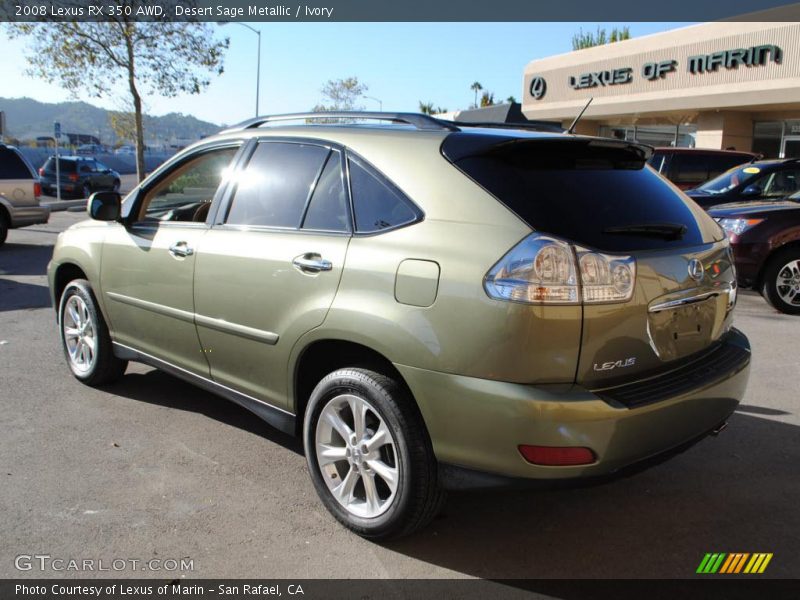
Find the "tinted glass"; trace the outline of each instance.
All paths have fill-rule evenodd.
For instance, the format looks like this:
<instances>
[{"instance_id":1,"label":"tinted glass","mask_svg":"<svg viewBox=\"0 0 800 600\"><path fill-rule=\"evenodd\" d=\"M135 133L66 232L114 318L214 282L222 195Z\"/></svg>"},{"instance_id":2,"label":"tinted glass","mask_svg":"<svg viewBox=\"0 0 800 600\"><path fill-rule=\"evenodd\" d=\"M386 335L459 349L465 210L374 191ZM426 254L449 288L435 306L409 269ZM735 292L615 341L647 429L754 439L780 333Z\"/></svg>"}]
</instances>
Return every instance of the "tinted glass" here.
<instances>
[{"instance_id":1,"label":"tinted glass","mask_svg":"<svg viewBox=\"0 0 800 600\"><path fill-rule=\"evenodd\" d=\"M735 166L737 166L750 161L750 157L746 156L732 155L711 155L708 159L709 178L713 178Z\"/></svg>"},{"instance_id":2,"label":"tinted glass","mask_svg":"<svg viewBox=\"0 0 800 600\"><path fill-rule=\"evenodd\" d=\"M644 167L642 162L613 156L612 150L584 148L563 144L517 144L508 150L460 159L455 164L536 230L556 235L598 249L615 252L663 248L703 243L702 235L692 210L683 196L652 170ZM680 240L610 232L606 229L629 226L666 223L685 225L687 230Z\"/></svg>"},{"instance_id":3,"label":"tinted glass","mask_svg":"<svg viewBox=\"0 0 800 600\"><path fill-rule=\"evenodd\" d=\"M204 222L215 194L238 148L230 147L205 152L177 165L146 191L140 210L140 219L147 221L177 221Z\"/></svg>"},{"instance_id":4,"label":"tinted glass","mask_svg":"<svg viewBox=\"0 0 800 600\"><path fill-rule=\"evenodd\" d=\"M753 183L762 187L762 196L770 198L782 198L793 194L800 189L800 170L791 168L787 168L778 170L763 178Z\"/></svg>"},{"instance_id":5,"label":"tinted glass","mask_svg":"<svg viewBox=\"0 0 800 600\"><path fill-rule=\"evenodd\" d=\"M226 222L230 224L295 228L299 226L309 196L326 160L329 150L320 146L301 144L266 142L258 145L246 168L240 177L228 214Z\"/></svg>"},{"instance_id":6,"label":"tinted glass","mask_svg":"<svg viewBox=\"0 0 800 600\"><path fill-rule=\"evenodd\" d=\"M332 231L349 231L350 227L346 192L343 183L340 154L334 151L330 155L323 171L315 187L303 224L303 229L308 229Z\"/></svg>"},{"instance_id":7,"label":"tinted glass","mask_svg":"<svg viewBox=\"0 0 800 600\"><path fill-rule=\"evenodd\" d=\"M13 150L6 148L0 148L0 179L31 179L33 175L21 157Z\"/></svg>"},{"instance_id":8,"label":"tinted glass","mask_svg":"<svg viewBox=\"0 0 800 600\"><path fill-rule=\"evenodd\" d=\"M61 173L71 173L76 171L77 163L74 159L69 159L59 158L59 168ZM44 171L56 173L56 162L54 157L49 157L44 166Z\"/></svg>"},{"instance_id":9,"label":"tinted glass","mask_svg":"<svg viewBox=\"0 0 800 600\"><path fill-rule=\"evenodd\" d=\"M395 188L387 181L368 167L352 157L349 161L350 182L354 206L356 230L363 233L371 233L412 222L417 218L417 214L408 200Z\"/></svg>"},{"instance_id":10,"label":"tinted glass","mask_svg":"<svg viewBox=\"0 0 800 600\"><path fill-rule=\"evenodd\" d=\"M690 153L692 154L676 154L672 159L670 170L670 177L674 183L702 183L708 179L708 155Z\"/></svg>"}]
</instances>

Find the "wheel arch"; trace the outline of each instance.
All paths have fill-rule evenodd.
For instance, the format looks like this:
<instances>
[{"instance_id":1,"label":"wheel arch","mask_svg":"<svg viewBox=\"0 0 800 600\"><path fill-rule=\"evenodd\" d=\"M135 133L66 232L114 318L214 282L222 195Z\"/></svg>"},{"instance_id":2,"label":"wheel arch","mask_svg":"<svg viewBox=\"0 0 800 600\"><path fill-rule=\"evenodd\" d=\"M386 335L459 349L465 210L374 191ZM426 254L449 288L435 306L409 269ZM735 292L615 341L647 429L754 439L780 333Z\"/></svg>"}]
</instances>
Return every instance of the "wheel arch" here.
<instances>
[{"instance_id":1,"label":"wheel arch","mask_svg":"<svg viewBox=\"0 0 800 600\"><path fill-rule=\"evenodd\" d=\"M761 290L764 284L764 279L767 267L773 258L779 253L793 249L800 252L800 237L798 237L773 248L762 262L758 274L756 285L756 290Z\"/></svg>"},{"instance_id":2,"label":"wheel arch","mask_svg":"<svg viewBox=\"0 0 800 600\"><path fill-rule=\"evenodd\" d=\"M53 281L53 298L55 310L58 310L58 305L64 290L70 281L77 279L88 279L87 272L74 262L66 262L59 265L56 269Z\"/></svg>"},{"instance_id":3,"label":"wheel arch","mask_svg":"<svg viewBox=\"0 0 800 600\"><path fill-rule=\"evenodd\" d=\"M311 341L299 352L292 371L290 396L296 416L296 433L301 436L306 407L311 394L319 381L328 374L338 369L348 367L360 367L370 369L391 377L401 385L412 399L413 409L417 411L424 424L424 419L411 390L404 378L391 361L382 353L366 345L348 340L336 338L325 338Z\"/></svg>"}]
</instances>

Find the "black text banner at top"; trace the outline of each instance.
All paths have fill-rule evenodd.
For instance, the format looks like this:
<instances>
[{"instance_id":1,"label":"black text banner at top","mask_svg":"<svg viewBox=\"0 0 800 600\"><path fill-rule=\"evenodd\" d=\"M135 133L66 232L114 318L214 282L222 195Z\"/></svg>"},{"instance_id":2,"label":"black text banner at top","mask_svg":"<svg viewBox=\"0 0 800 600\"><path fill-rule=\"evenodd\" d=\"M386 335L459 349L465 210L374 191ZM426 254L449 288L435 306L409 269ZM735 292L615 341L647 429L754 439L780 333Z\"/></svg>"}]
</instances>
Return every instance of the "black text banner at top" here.
<instances>
[{"instance_id":1,"label":"black text banner at top","mask_svg":"<svg viewBox=\"0 0 800 600\"><path fill-rule=\"evenodd\" d=\"M561 0L554 2L547 0L495 0L491 2L476 0L464 1L442 0L314 0L310 1L216 0L0 0L0 21L34 22L85 21L205 21L318 22L527 22L566 21L627 22L650 21L693 22L720 20L755 21L800 21L800 3L781 0L672 0L668 2L643 2L639 0Z\"/></svg>"}]
</instances>

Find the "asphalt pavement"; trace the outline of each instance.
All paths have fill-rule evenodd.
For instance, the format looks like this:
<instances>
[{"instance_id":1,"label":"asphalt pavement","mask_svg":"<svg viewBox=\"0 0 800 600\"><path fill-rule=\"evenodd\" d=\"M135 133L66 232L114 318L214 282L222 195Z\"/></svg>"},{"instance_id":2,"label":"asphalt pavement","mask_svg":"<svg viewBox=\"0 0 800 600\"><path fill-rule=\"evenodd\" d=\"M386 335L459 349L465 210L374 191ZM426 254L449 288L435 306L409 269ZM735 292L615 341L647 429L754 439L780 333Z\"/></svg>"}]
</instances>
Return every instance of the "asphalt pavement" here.
<instances>
[{"instance_id":1,"label":"asphalt pavement","mask_svg":"<svg viewBox=\"0 0 800 600\"><path fill-rule=\"evenodd\" d=\"M142 571L131 562L121 570L83 573L45 569L18 570L16 556L42 554L64 559L125 560L191 560L191 569L166 574L171 577L400 578L675 578L692 577L706 552L774 552L764 577L800 577L800 400L798 394L800 319L776 313L754 292L741 294L735 324L750 337L754 353L749 391L726 431L651 469L601 485L576 489L451 493L441 516L416 536L385 544L367 542L345 531L325 512L313 489L298 442L265 425L247 411L170 376L140 365L131 365L120 383L102 390L84 387L70 375L61 351L44 275L57 233L85 216L72 212L56 212L48 224L10 232L7 244L0 249L0 541L0 577L119 576L165 577L164 571Z\"/></svg>"}]
</instances>

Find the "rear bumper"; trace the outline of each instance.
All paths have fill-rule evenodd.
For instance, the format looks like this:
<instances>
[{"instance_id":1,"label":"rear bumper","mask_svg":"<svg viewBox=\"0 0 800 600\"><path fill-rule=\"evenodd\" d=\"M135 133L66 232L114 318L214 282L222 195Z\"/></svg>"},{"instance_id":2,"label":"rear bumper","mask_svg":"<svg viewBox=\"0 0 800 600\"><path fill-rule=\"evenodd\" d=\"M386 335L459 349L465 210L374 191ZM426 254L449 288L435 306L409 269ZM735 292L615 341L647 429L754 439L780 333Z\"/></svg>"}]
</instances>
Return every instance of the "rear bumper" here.
<instances>
[{"instance_id":1,"label":"rear bumper","mask_svg":"<svg viewBox=\"0 0 800 600\"><path fill-rule=\"evenodd\" d=\"M747 349L747 357L730 370L699 381L688 390L685 385L672 397L631 408L607 400L579 386L533 386L479 379L396 365L414 394L426 423L438 462L479 472L514 478L539 479L568 479L607 475L630 465L670 451L710 432L728 418L744 395L749 374L749 345L744 335L734 329L726 338L724 344L735 344ZM588 447L596 454L597 460L589 465L558 467L534 465L524 460L517 449L520 444L561 447L570 446Z\"/></svg>"},{"instance_id":2,"label":"rear bumper","mask_svg":"<svg viewBox=\"0 0 800 600\"><path fill-rule=\"evenodd\" d=\"M50 210L47 206L30 206L16 207L10 214L11 224L11 228L17 228L31 225L47 223L49 219Z\"/></svg>"}]
</instances>

